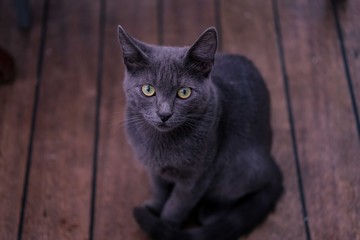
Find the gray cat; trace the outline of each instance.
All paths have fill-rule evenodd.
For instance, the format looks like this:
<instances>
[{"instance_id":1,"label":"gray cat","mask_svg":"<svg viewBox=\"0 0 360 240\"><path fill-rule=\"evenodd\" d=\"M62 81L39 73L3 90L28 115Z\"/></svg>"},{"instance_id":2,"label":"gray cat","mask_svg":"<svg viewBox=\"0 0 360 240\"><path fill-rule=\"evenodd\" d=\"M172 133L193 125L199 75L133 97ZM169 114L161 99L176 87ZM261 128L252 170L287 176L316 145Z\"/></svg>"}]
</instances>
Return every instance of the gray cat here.
<instances>
[{"instance_id":1,"label":"gray cat","mask_svg":"<svg viewBox=\"0 0 360 240\"><path fill-rule=\"evenodd\" d=\"M271 141L269 95L261 75L250 61L239 55L217 54L217 33L215 28L208 28L191 47L167 47L148 45L129 36L120 25L118 31L126 68L124 86L127 101L126 116L126 131L131 144L139 160L147 167L153 187L153 197L142 206L134 209L134 216L140 226L153 240L233 240L248 232L261 223L273 209L283 190L281 172L270 155ZM183 226L189 218L196 219L198 226L190 228Z\"/></svg>"}]
</instances>

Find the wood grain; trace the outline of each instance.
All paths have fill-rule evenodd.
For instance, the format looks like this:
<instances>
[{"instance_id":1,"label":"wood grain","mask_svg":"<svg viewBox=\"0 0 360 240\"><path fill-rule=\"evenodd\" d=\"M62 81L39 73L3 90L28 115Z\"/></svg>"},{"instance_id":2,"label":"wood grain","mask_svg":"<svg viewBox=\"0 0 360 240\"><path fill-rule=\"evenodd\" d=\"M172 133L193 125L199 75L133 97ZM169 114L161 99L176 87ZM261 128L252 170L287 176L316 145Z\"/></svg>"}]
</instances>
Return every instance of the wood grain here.
<instances>
[{"instance_id":1,"label":"wood grain","mask_svg":"<svg viewBox=\"0 0 360 240\"><path fill-rule=\"evenodd\" d=\"M303 176L303 182L308 210L310 228L312 239L360 239L360 199L359 188L354 186L360 186L359 163L360 149L348 88L343 69L343 64L337 36L330 1L314 1L300 0L292 1L280 0L279 9L284 46L286 64L288 73L299 153Z\"/></svg>"},{"instance_id":2,"label":"wood grain","mask_svg":"<svg viewBox=\"0 0 360 240\"><path fill-rule=\"evenodd\" d=\"M17 73L15 82L5 85L0 85L0 239L12 240L17 238L17 234L19 219L21 208L21 202L28 148L34 95L34 88L36 76L36 68L41 28L42 0L34 0L31 4L34 16L32 30L27 33L20 32L16 25L16 20L13 10L13 6L10 1L0 1L0 47L9 52L15 60L17 67Z\"/></svg>"},{"instance_id":3,"label":"wood grain","mask_svg":"<svg viewBox=\"0 0 360 240\"><path fill-rule=\"evenodd\" d=\"M140 229L135 222L132 215L132 210L135 206L139 205L149 197L150 191L147 176L142 166L137 162L133 153L128 144L124 131L124 121L125 100L122 85L124 73L124 67L122 61L121 48L117 39L117 25L121 24L128 33L140 40L146 42L156 44L158 43L157 28L157 4L155 0L141 0L127 1L123 0L121 1L108 1L106 13L104 70L103 75L103 84L101 112L100 133L97 187L95 221L94 239L146 239L145 235Z\"/></svg>"},{"instance_id":4,"label":"wood grain","mask_svg":"<svg viewBox=\"0 0 360 240\"><path fill-rule=\"evenodd\" d=\"M44 64L35 134L33 145L33 151L23 235L23 239L87 239L89 235L89 225L91 186L95 114L96 82L99 8L98 2L81 1L51 1L48 26Z\"/></svg>"},{"instance_id":5,"label":"wood grain","mask_svg":"<svg viewBox=\"0 0 360 240\"><path fill-rule=\"evenodd\" d=\"M336 4L339 17L340 21L340 24L344 41L346 52L347 61L353 88L355 100L357 107L358 113L360 113L360 56L360 18L360 1L352 0L348 0L344 2ZM360 131L360 129L357 130Z\"/></svg>"},{"instance_id":6,"label":"wood grain","mask_svg":"<svg viewBox=\"0 0 360 240\"><path fill-rule=\"evenodd\" d=\"M164 34L164 45L170 45L181 46L190 45L194 43L200 35L201 33L205 31L208 27L215 26L215 19L214 0L197 0L199 1L186 0L183 1L177 0L174 1L164 1L164 18L163 22Z\"/></svg>"},{"instance_id":7,"label":"wood grain","mask_svg":"<svg viewBox=\"0 0 360 240\"><path fill-rule=\"evenodd\" d=\"M272 124L274 131L273 155L284 173L286 191L273 214L258 228L244 239L305 239L293 153L277 45L271 1L251 0L198 0L120 0L106 2L105 48L101 113L94 234L93 239L123 239L136 240L147 239L132 218L132 208L141 203L151 194L146 174L127 143L123 128L124 96L122 88L123 68L120 48L117 41L116 28L119 23L131 34L141 40L156 44L162 39L165 45L190 45L205 28L219 24L215 19L219 15L223 49L227 52L244 54L254 61L265 78L272 96ZM98 50L100 1L51 1L43 72L35 134L23 233L23 239L89 239L90 208L95 115L96 81ZM360 184L359 165L360 147L332 9L331 1L278 0L281 27L299 154L312 239L360 239ZM31 4L33 20L32 30L26 34L17 30L14 8L11 1L0 1L0 46L12 54L17 64L17 78L13 84L0 85L0 239L15 240L17 236L33 106L37 64L40 41L43 0L32 0ZM338 6L338 10L356 102L360 106L360 37L359 0L348 0ZM220 3L220 9L215 9L215 2ZM163 17L158 26L157 16ZM162 3L164 8L158 8L158 3Z\"/></svg>"},{"instance_id":8,"label":"wood grain","mask_svg":"<svg viewBox=\"0 0 360 240\"><path fill-rule=\"evenodd\" d=\"M272 152L275 159L282 171L284 176L285 193L278 204L275 212L271 214L265 223L249 235L247 239L304 239L305 237L301 211L301 206L296 173L288 119L284 89L276 40L276 36L274 24L274 19L271 1L252 0L240 1L230 0L221 2L221 19L223 35L223 49L227 52L245 55L254 62L262 74L268 86L271 96L271 102L273 137L273 145Z\"/></svg>"}]
</instances>

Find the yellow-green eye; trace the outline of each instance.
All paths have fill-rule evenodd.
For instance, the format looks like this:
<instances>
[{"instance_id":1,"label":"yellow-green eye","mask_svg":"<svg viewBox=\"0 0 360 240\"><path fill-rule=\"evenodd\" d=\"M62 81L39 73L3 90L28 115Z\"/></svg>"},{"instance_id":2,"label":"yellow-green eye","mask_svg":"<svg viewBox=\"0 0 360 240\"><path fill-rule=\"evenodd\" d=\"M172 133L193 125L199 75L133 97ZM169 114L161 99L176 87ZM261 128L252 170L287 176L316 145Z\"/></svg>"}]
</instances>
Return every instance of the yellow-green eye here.
<instances>
[{"instance_id":1,"label":"yellow-green eye","mask_svg":"<svg viewBox=\"0 0 360 240\"><path fill-rule=\"evenodd\" d=\"M191 88L187 87L183 87L185 88L181 88L178 92L177 94L179 98L184 99L186 99L190 97L191 93Z\"/></svg>"},{"instance_id":2,"label":"yellow-green eye","mask_svg":"<svg viewBox=\"0 0 360 240\"><path fill-rule=\"evenodd\" d=\"M146 84L144 85L143 85L141 89L144 95L148 97L154 96L155 94L155 89L152 85Z\"/></svg>"}]
</instances>

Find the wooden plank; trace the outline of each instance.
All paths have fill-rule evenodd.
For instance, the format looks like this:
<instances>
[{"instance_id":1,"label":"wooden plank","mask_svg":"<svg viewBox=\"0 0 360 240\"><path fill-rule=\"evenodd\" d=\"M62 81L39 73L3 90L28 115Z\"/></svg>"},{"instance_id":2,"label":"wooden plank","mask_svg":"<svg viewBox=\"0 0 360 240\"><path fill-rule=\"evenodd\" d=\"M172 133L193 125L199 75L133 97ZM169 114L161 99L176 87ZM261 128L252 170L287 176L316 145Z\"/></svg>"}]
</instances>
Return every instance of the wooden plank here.
<instances>
[{"instance_id":1,"label":"wooden plank","mask_svg":"<svg viewBox=\"0 0 360 240\"><path fill-rule=\"evenodd\" d=\"M360 2L355 0L348 0L342 3L339 2L336 4L337 8L337 12L339 17L341 29L342 34L346 51L346 56L352 85L354 94L354 98L358 113L360 113L360 62L360 14L359 16L360 8ZM360 125L358 130L360 135ZM360 124L360 122L357 123Z\"/></svg>"},{"instance_id":2,"label":"wooden plank","mask_svg":"<svg viewBox=\"0 0 360 240\"><path fill-rule=\"evenodd\" d=\"M360 148L347 84L343 68L343 64L334 22L331 6L327 1L313 1L299 0L293 1L279 0L279 9L286 64L288 73L299 153L303 176L303 182L308 210L310 228L312 239L360 239L360 197L359 193L360 177L359 172L360 166L359 162Z\"/></svg>"},{"instance_id":3,"label":"wooden plank","mask_svg":"<svg viewBox=\"0 0 360 240\"><path fill-rule=\"evenodd\" d=\"M214 0L200 0L196 1L188 0L181 1L177 0L175 1L164 1L164 19L163 23L164 29L164 45L172 45L181 46L190 45L195 42L202 32L206 29L211 26L215 26L215 19Z\"/></svg>"},{"instance_id":4,"label":"wooden plank","mask_svg":"<svg viewBox=\"0 0 360 240\"><path fill-rule=\"evenodd\" d=\"M146 239L145 235L137 225L132 215L132 209L136 206L140 204L149 197L149 188L148 179L142 167L135 159L134 155L127 142L123 127L125 100L122 85L122 81L124 74L124 69L122 61L121 48L117 40L117 25L121 24L129 34L143 41L156 44L158 40L157 31L157 4L156 0L122 0L120 1L107 1L105 36L105 48L103 82L100 129L97 185L95 219L94 239Z\"/></svg>"},{"instance_id":5,"label":"wooden plank","mask_svg":"<svg viewBox=\"0 0 360 240\"><path fill-rule=\"evenodd\" d=\"M98 36L99 2L77 1L51 1L48 26L44 63L35 135L33 145L32 165L30 175L23 234L23 239L89 239L89 222L93 149L94 136L97 58Z\"/></svg>"},{"instance_id":6,"label":"wooden plank","mask_svg":"<svg viewBox=\"0 0 360 240\"><path fill-rule=\"evenodd\" d=\"M274 158L283 172L284 178L285 193L278 204L275 212L267 219L265 223L249 235L247 239L305 239L304 228L302 221L301 206L295 167L293 151L291 143L290 128L288 119L284 89L276 40L276 36L271 1L253 0L239 1L233 0L221 1L221 18L223 37L223 49L227 52L241 54L246 56L253 61L260 71L265 79L271 95L271 99L273 138L273 146L272 150Z\"/></svg>"},{"instance_id":7,"label":"wooden plank","mask_svg":"<svg viewBox=\"0 0 360 240\"><path fill-rule=\"evenodd\" d=\"M8 51L13 57L17 66L17 75L14 83L6 85L0 85L0 207L0 239L6 239L11 240L16 239L21 208L21 201L26 163L34 95L34 88L36 76L36 68L39 45L40 31L41 33L42 0L39 0L31 2L34 17L31 31L25 34L19 31L16 25L16 21L13 9L13 5L11 1L0 1L0 47Z\"/></svg>"},{"instance_id":8,"label":"wooden plank","mask_svg":"<svg viewBox=\"0 0 360 240\"><path fill-rule=\"evenodd\" d=\"M200 0L196 1L190 0L174 0L170 1L164 1L164 18L162 23L164 31L163 33L164 45L169 46L189 46L193 44L206 29L212 26L216 25L214 4L214 0Z\"/></svg>"}]
</instances>

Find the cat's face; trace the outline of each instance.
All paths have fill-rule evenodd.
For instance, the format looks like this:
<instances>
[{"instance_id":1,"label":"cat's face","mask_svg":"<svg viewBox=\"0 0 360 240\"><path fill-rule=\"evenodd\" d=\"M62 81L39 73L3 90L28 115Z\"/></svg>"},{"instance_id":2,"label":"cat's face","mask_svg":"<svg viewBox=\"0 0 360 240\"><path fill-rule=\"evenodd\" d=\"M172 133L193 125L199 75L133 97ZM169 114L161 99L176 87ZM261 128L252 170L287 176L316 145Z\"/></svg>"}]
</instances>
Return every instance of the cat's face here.
<instances>
[{"instance_id":1,"label":"cat's face","mask_svg":"<svg viewBox=\"0 0 360 240\"><path fill-rule=\"evenodd\" d=\"M130 37L119 26L119 38L123 48L124 62L126 66L126 75L124 83L128 107L128 121L141 125L147 124L148 126L164 132L184 126L191 127L195 119L199 119L206 110L208 106L209 98L211 98L209 77L214 61L214 55L216 51L216 32L213 28L205 31L192 47L188 48L161 47L148 45L140 42Z\"/></svg>"},{"instance_id":2,"label":"cat's face","mask_svg":"<svg viewBox=\"0 0 360 240\"><path fill-rule=\"evenodd\" d=\"M131 111L134 111L140 114L133 114L135 119L141 117L150 125L161 131L167 131L186 124L191 124L191 119L200 117L206 109L210 94L209 81L203 77L193 75L186 71L182 58L173 58L162 61L158 56L152 58L152 62L149 68L144 69L135 74L128 73L124 85L126 93L128 105ZM170 49L173 51L182 51L182 49ZM164 56L159 57L164 59Z\"/></svg>"}]
</instances>

